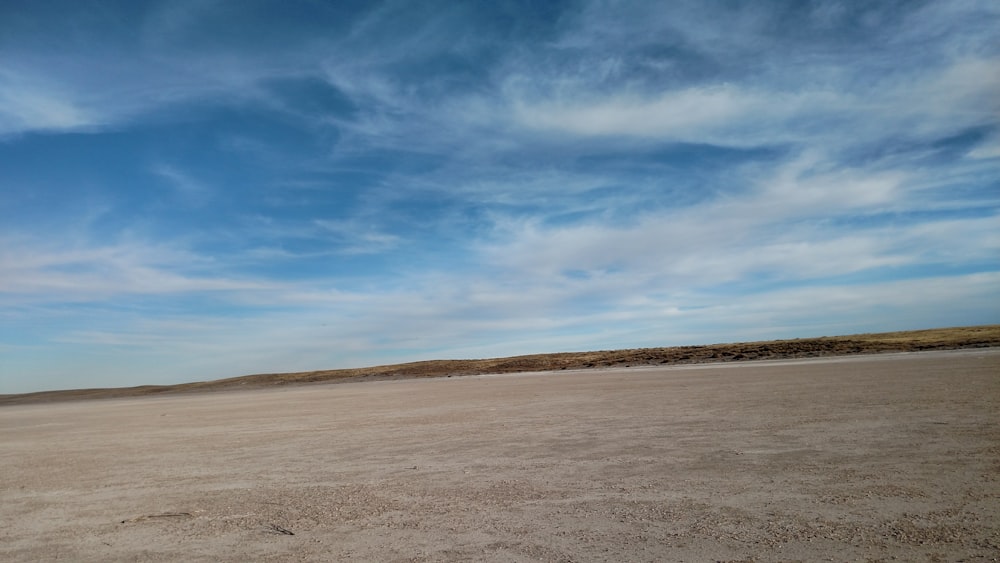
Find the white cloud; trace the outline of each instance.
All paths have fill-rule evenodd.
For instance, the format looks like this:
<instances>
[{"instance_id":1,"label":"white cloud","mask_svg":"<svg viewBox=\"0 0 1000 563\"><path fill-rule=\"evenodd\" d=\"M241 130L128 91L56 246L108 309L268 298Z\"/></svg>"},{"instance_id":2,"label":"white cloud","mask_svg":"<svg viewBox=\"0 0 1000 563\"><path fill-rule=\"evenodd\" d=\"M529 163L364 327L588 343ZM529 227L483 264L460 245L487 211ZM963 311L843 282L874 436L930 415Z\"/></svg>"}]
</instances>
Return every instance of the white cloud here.
<instances>
[{"instance_id":1,"label":"white cloud","mask_svg":"<svg viewBox=\"0 0 1000 563\"><path fill-rule=\"evenodd\" d=\"M759 189L742 198L733 198L721 205L727 214L741 214L760 218L783 219L804 219L817 216L830 217L848 213L875 213L898 208L906 203L903 187L908 179L908 173L895 170L868 170L842 166L824 158L816 151L810 151L778 166L766 177L748 180Z\"/></svg>"},{"instance_id":2,"label":"white cloud","mask_svg":"<svg viewBox=\"0 0 1000 563\"><path fill-rule=\"evenodd\" d=\"M694 88L665 93L652 99L630 96L619 96L590 103L547 101L535 104L516 103L515 115L520 123L530 128L551 129L586 135L633 135L678 140L694 140L730 127L734 119L746 119L747 114L755 114L758 118L767 119L761 112L770 109L759 96L727 86L706 88Z\"/></svg>"},{"instance_id":3,"label":"white cloud","mask_svg":"<svg viewBox=\"0 0 1000 563\"><path fill-rule=\"evenodd\" d=\"M724 11L703 3L676 3L669 8L646 3L624 5L591 2L575 17L567 17L548 57L532 53L518 54L498 83L512 120L533 131L551 131L573 136L613 136L745 147L802 142L828 151L889 140L912 139L931 140L986 123L997 123L1000 113L1000 62L992 42L998 10L987 2L933 3L907 10L855 6L845 10L816 9L813 19L802 14L802 30L812 29L817 37L806 40L776 23L787 15L769 4ZM834 33L849 13L867 12L861 23L870 29L861 37L851 37L857 29ZM552 63L567 51L577 55L564 65Z\"/></svg>"},{"instance_id":4,"label":"white cloud","mask_svg":"<svg viewBox=\"0 0 1000 563\"><path fill-rule=\"evenodd\" d=\"M212 191L205 183L195 178L190 174L172 165L162 163L152 167L152 172L166 181L181 199L191 205L203 205L211 195Z\"/></svg>"},{"instance_id":5,"label":"white cloud","mask_svg":"<svg viewBox=\"0 0 1000 563\"><path fill-rule=\"evenodd\" d=\"M89 245L81 243L61 244L19 237L4 239L0 252L0 298L9 305L30 302L72 302L103 301L118 295L148 295L221 291L259 290L274 286L267 282L241 280L203 272L211 269L211 259L164 245L135 242Z\"/></svg>"},{"instance_id":6,"label":"white cloud","mask_svg":"<svg viewBox=\"0 0 1000 563\"><path fill-rule=\"evenodd\" d=\"M948 218L905 219L907 213L937 209L934 200L926 201L908 187L908 175L897 171L841 169L815 156L805 156L778 167L774 173L747 181L756 187L739 195L730 195L691 206L651 210L622 225L595 219L572 224L548 225L535 220L508 221L493 239L480 247L485 263L546 284L574 272L619 276L633 284L621 290L636 293L653 291L656 286L675 288L705 287L753 278L804 281L874 270L930 263L957 263L980 261L996 252L998 219L995 215L957 220ZM865 220L869 216L900 214L896 224Z\"/></svg>"},{"instance_id":7,"label":"white cloud","mask_svg":"<svg viewBox=\"0 0 1000 563\"><path fill-rule=\"evenodd\" d=\"M208 14L225 21L232 6L212 0L193 0L152 6L134 33L121 34L122 29L104 27L111 21L106 12L90 10L64 16L65 22L74 21L70 33L55 25L42 37L15 27L4 29L13 38L0 47L4 68L0 70L0 136L43 131L88 131L126 125L160 112L171 111L193 101L267 101L258 86L270 79L317 73L319 53L317 46L290 39L286 49L244 54L198 26ZM38 45L29 49L20 48L19 40Z\"/></svg>"},{"instance_id":8,"label":"white cloud","mask_svg":"<svg viewBox=\"0 0 1000 563\"><path fill-rule=\"evenodd\" d=\"M561 86L549 95L527 95L518 89L509 89L509 101L515 121L528 129L550 130L572 135L637 137L660 141L706 143L742 147L796 142L831 149L896 137L933 139L1000 119L1000 59L979 59L956 59L943 67L913 69L876 79L878 84L862 87L846 77L820 90L809 84L795 85L795 89L768 89L743 83L730 83L639 93L615 92L603 97L587 93L563 96ZM537 81L545 85L547 77L539 76Z\"/></svg>"},{"instance_id":9,"label":"white cloud","mask_svg":"<svg viewBox=\"0 0 1000 563\"><path fill-rule=\"evenodd\" d=\"M899 77L890 84L882 86L881 91L863 92L863 103L859 102L859 118L866 120L863 132L869 139L892 134L934 139L968 128L1000 122L1000 58L976 58L956 58L941 66L924 69Z\"/></svg>"},{"instance_id":10,"label":"white cloud","mask_svg":"<svg viewBox=\"0 0 1000 563\"><path fill-rule=\"evenodd\" d=\"M336 245L335 252L346 254L371 254L383 252L396 247L402 242L401 237L381 231L371 225L364 225L361 220L343 221L337 221L320 219L313 222L321 230L322 236L331 235Z\"/></svg>"},{"instance_id":11,"label":"white cloud","mask_svg":"<svg viewBox=\"0 0 1000 563\"><path fill-rule=\"evenodd\" d=\"M35 130L52 131L69 130L87 127L99 124L100 118L81 106L66 93L64 88L40 77L30 77L9 69L0 69L0 137Z\"/></svg>"}]
</instances>

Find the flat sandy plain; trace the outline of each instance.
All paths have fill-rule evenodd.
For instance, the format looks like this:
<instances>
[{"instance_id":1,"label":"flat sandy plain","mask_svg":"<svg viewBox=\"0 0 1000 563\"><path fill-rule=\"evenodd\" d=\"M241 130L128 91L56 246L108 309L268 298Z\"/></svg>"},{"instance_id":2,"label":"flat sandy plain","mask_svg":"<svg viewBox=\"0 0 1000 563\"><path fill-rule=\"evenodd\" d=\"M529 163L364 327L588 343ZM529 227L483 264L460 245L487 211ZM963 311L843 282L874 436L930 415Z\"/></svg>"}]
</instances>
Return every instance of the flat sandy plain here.
<instances>
[{"instance_id":1,"label":"flat sandy plain","mask_svg":"<svg viewBox=\"0 0 1000 563\"><path fill-rule=\"evenodd\" d=\"M11 561L481 561L997 561L1000 557L1000 349L832 358L310 385L256 390L8 406L0 409L0 560Z\"/></svg>"}]
</instances>

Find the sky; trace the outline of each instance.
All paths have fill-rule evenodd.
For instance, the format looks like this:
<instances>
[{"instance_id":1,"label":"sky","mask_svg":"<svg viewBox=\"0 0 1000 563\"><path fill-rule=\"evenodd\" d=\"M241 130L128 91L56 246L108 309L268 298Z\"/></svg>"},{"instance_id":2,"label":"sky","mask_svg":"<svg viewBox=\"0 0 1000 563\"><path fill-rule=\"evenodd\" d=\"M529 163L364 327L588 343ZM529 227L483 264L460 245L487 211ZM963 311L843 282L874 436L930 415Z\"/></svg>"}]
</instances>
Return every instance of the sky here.
<instances>
[{"instance_id":1,"label":"sky","mask_svg":"<svg viewBox=\"0 0 1000 563\"><path fill-rule=\"evenodd\" d=\"M990 0L871 2L413 1L42 0L0 3L0 393L182 382L260 373L356 367L417 360L697 344L1000 323L1000 3Z\"/></svg>"}]
</instances>

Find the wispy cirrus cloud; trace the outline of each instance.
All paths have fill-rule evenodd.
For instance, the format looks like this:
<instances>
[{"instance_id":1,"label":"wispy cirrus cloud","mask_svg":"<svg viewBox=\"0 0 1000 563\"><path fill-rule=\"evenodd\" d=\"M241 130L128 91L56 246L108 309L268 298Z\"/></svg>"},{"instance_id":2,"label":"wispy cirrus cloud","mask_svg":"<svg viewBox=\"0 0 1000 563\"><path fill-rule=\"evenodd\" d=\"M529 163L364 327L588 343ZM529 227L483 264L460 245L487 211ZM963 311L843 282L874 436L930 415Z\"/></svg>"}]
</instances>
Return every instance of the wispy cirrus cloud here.
<instances>
[{"instance_id":1,"label":"wispy cirrus cloud","mask_svg":"<svg viewBox=\"0 0 1000 563\"><path fill-rule=\"evenodd\" d=\"M152 167L151 172L164 180L167 185L184 201L192 205L203 205L211 195L211 188L202 181L193 177L192 175L169 164L161 163Z\"/></svg>"},{"instance_id":2,"label":"wispy cirrus cloud","mask_svg":"<svg viewBox=\"0 0 1000 563\"><path fill-rule=\"evenodd\" d=\"M809 154L757 179L747 178L752 190L696 205L643 212L626 224L607 223L599 219L577 223L550 225L531 220L511 222L482 248L488 264L501 264L526 277L545 277L577 272L623 272L632 280L645 279L648 286L629 290L648 291L652 285L681 286L714 286L752 277L776 280L806 280L935 263L988 262L996 253L1000 216L994 208L971 217L950 215L946 209L936 218L937 204L911 189L909 175L899 170L846 170ZM952 248L950 255L941 252L943 245ZM911 213L932 213L912 218Z\"/></svg>"},{"instance_id":3,"label":"wispy cirrus cloud","mask_svg":"<svg viewBox=\"0 0 1000 563\"><path fill-rule=\"evenodd\" d=\"M74 243L60 244L34 239L6 237L0 253L0 301L8 305L26 301L60 303L104 301L117 295L166 295L183 293L226 292L264 289L273 285L263 280L243 280L231 278L213 271L215 267L212 258L168 245L135 241L122 241L112 244Z\"/></svg>"},{"instance_id":4,"label":"wispy cirrus cloud","mask_svg":"<svg viewBox=\"0 0 1000 563\"><path fill-rule=\"evenodd\" d=\"M0 70L0 137L26 131L54 131L80 129L100 124L100 117L95 115L89 109L80 106L68 93L46 82L45 78L35 78L10 70Z\"/></svg>"},{"instance_id":5,"label":"wispy cirrus cloud","mask_svg":"<svg viewBox=\"0 0 1000 563\"><path fill-rule=\"evenodd\" d=\"M401 240L399 236L375 230L370 227L361 226L356 222L349 223L323 220L317 220L316 225L324 232L342 241L339 251L348 254L360 254L377 253L397 246Z\"/></svg>"}]
</instances>

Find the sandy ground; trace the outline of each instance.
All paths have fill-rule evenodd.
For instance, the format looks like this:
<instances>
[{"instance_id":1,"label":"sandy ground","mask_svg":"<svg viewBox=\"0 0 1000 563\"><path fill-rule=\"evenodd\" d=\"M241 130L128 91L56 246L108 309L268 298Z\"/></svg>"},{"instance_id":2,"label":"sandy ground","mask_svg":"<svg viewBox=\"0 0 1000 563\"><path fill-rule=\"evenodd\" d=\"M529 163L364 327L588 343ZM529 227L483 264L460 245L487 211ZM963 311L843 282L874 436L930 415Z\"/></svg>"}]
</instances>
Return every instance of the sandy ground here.
<instances>
[{"instance_id":1,"label":"sandy ground","mask_svg":"<svg viewBox=\"0 0 1000 563\"><path fill-rule=\"evenodd\" d=\"M1000 546L1000 349L813 360L316 385L286 389L0 407L0 561L262 561L364 560L369 561L998 561Z\"/></svg>"}]
</instances>

